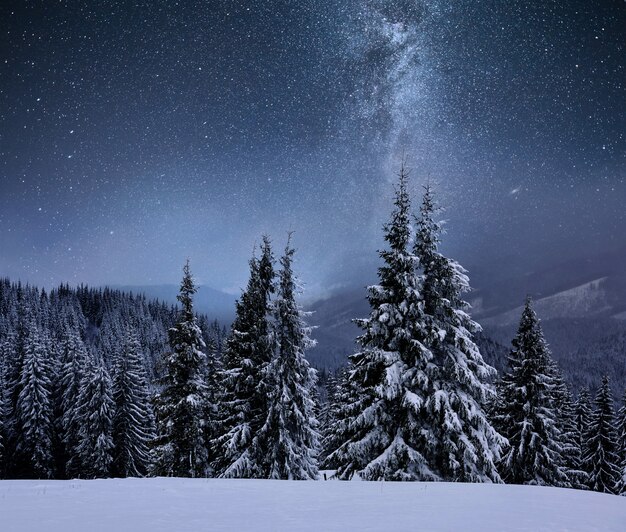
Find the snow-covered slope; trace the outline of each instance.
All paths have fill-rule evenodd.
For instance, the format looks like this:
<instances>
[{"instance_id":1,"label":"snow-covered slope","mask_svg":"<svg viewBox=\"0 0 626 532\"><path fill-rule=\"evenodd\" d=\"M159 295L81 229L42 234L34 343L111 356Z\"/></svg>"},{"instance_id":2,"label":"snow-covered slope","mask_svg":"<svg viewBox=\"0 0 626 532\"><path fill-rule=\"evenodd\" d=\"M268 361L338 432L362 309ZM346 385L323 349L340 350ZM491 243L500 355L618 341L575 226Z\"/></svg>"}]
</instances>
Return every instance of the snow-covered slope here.
<instances>
[{"instance_id":1,"label":"snow-covered slope","mask_svg":"<svg viewBox=\"0 0 626 532\"><path fill-rule=\"evenodd\" d=\"M612 307L609 303L609 295L607 291L607 278L601 278L557 293L547 297L536 299L533 306L540 317L544 320L560 318L576 318L593 317L611 312ZM483 319L482 324L487 327L495 325L500 326L505 326L518 323L521 315L523 306L519 306L514 309L494 317Z\"/></svg>"},{"instance_id":2,"label":"snow-covered slope","mask_svg":"<svg viewBox=\"0 0 626 532\"><path fill-rule=\"evenodd\" d=\"M85 481L0 481L0 529L7 532L43 531L50 532L85 531L89 532L242 531L495 531L623 531L626 523L626 498L589 492L550 488L477 484L423 483L309 482L157 478L153 479L120 479Z\"/></svg>"}]
</instances>

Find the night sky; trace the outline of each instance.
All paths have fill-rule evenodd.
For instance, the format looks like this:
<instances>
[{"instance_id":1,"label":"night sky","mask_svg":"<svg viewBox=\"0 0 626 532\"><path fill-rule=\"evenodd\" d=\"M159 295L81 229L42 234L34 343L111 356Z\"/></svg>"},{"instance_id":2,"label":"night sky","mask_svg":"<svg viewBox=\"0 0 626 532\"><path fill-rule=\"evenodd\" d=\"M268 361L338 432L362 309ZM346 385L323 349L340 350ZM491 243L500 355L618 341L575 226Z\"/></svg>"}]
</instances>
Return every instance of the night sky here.
<instances>
[{"instance_id":1,"label":"night sky","mask_svg":"<svg viewBox=\"0 0 626 532\"><path fill-rule=\"evenodd\" d=\"M444 249L476 273L525 272L575 256L610 251L626 244L625 122L624 109L626 3L622 0L587 1L513 0L387 1L377 0L74 2L2 2L0 51L0 275L50 286L58 283L133 284L177 283L187 256L200 283L235 293L246 280L248 259L262 232L271 234L279 251L291 229L298 252L297 271L314 296L346 284L372 282L382 230L391 208L391 185L404 152L408 160L416 196L425 181L435 183L449 227Z\"/></svg>"}]
</instances>

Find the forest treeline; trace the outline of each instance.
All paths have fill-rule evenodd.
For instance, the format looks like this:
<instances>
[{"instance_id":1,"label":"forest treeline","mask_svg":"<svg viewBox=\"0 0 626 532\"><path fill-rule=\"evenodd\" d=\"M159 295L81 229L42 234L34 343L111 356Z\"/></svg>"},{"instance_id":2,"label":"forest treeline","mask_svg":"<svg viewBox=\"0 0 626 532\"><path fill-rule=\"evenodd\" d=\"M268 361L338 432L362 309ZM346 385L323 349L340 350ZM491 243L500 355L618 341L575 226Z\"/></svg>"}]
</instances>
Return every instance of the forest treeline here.
<instances>
[{"instance_id":1,"label":"forest treeline","mask_svg":"<svg viewBox=\"0 0 626 532\"><path fill-rule=\"evenodd\" d=\"M417 212L413 212L406 169L402 168L395 190L393 211L383 229L385 241L377 283L368 288L369 316L355 321L363 331L345 369L324 379L324 390L320 393L318 372L309 365L305 352L314 344L304 311L297 302L299 283L294 275L291 237L277 261L268 236L250 260L250 278L236 305L236 317L228 331L194 311L193 299L196 289L188 262L184 267L177 307L112 290L62 287L49 292L5 280L0 282L0 472L4 478L87 478L149 476L296 479L318 479L321 469L332 470L338 479L459 481L548 485L618 493L626 492L626 404L616 414L608 378L604 379L593 401L585 388L574 398L549 350L531 300L527 300L504 370L499 374L485 360L475 340L481 329L472 319L464 295L470 288L465 269L439 251L443 230L432 188L426 186Z\"/></svg>"}]
</instances>

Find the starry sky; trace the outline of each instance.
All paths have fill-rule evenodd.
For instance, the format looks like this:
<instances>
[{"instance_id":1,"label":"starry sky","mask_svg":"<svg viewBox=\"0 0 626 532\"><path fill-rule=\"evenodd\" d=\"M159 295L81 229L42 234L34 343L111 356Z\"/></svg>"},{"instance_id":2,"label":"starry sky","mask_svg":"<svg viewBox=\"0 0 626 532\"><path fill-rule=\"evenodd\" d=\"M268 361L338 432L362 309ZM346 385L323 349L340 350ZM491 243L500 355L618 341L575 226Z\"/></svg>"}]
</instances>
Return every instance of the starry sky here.
<instances>
[{"instance_id":1,"label":"starry sky","mask_svg":"<svg viewBox=\"0 0 626 532\"><path fill-rule=\"evenodd\" d=\"M246 281L248 259L262 232L269 233L280 251L291 229L298 252L297 269L312 295L322 295L342 286L373 281L382 226L390 211L392 183L403 155L407 158L416 197L425 181L434 183L449 225L444 249L481 277L525 272L575 256L615 250L626 244L625 122L624 109L626 3L622 0L454 0L248 0L91 2L50 1L2 2L0 38L0 275L50 286L61 282L99 284L177 284L185 257L201 283L235 294Z\"/></svg>"}]
</instances>

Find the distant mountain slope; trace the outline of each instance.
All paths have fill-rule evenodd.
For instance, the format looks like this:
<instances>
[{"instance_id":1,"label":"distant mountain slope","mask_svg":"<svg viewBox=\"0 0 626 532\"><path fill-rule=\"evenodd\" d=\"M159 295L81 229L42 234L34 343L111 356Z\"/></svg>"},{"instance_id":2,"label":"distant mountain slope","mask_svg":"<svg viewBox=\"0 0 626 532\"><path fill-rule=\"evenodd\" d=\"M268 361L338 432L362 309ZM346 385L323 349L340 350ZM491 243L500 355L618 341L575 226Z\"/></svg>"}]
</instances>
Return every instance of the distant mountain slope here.
<instances>
[{"instance_id":1,"label":"distant mountain slope","mask_svg":"<svg viewBox=\"0 0 626 532\"><path fill-rule=\"evenodd\" d=\"M195 308L199 312L205 314L211 319L216 319L222 323L229 324L234 317L235 309L235 301L238 296L232 295L212 288L207 286L199 286L198 291L194 299ZM113 288L126 292L141 293L150 298L173 304L177 302L176 296L179 294L179 286L174 284L163 284L161 285L135 285L113 286Z\"/></svg>"},{"instance_id":2,"label":"distant mountain slope","mask_svg":"<svg viewBox=\"0 0 626 532\"><path fill-rule=\"evenodd\" d=\"M617 267L615 263L608 263L606 270L607 275L598 275L601 270L595 266L587 272L596 276L588 279L575 274L576 284L565 286L559 281L559 290L549 291L547 280L539 275L536 286L542 286L542 292L529 290L535 297L535 307L541 319L546 338L568 381L577 389L584 384L595 389L604 373L611 377L615 394L619 396L626 387L626 296L626 268ZM366 317L369 312L365 287L351 287L308 307L315 312L308 321L319 327L313 333L319 344L310 351L309 357L316 366L334 369L346 363L347 355L354 352L356 338L361 331L350 320L359 317ZM523 296L518 300L506 300L502 294L495 296L490 291L480 290L471 293L474 308L472 314L485 330L479 342L487 360L501 371L507 366L505 359L521 315ZM509 293L523 293L522 287L528 279L514 279L508 281ZM549 280L554 280L556 273L548 269L546 275Z\"/></svg>"}]
</instances>

